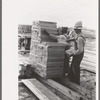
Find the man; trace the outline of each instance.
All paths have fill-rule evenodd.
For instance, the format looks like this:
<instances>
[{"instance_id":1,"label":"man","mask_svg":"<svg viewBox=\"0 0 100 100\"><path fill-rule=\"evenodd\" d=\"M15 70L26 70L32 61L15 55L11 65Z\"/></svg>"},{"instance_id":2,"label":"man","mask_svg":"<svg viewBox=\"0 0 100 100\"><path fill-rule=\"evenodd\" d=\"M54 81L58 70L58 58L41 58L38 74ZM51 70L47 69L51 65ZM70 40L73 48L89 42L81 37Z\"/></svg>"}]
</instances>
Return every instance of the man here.
<instances>
[{"instance_id":1,"label":"man","mask_svg":"<svg viewBox=\"0 0 100 100\"><path fill-rule=\"evenodd\" d=\"M71 68L70 68L68 76L70 80L71 81L75 83L80 85L80 64L83 58L84 54L84 48L86 39L85 38L81 30L82 30L82 22L80 21L76 23L74 27L75 33L76 31L77 37L75 39L75 51L71 53L70 54L68 49L66 52L67 56L69 57L73 55L72 63L71 64Z\"/></svg>"}]
</instances>

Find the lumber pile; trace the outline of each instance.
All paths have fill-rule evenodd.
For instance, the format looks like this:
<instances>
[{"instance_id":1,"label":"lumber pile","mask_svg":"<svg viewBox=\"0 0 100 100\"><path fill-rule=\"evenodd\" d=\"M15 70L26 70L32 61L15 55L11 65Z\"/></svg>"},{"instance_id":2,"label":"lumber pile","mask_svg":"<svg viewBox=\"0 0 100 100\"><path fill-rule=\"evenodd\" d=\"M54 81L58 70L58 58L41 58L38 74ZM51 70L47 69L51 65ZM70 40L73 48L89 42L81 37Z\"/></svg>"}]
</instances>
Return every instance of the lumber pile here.
<instances>
[{"instance_id":1,"label":"lumber pile","mask_svg":"<svg viewBox=\"0 0 100 100\"><path fill-rule=\"evenodd\" d=\"M54 22L50 22L36 21L38 22L33 22L32 29L31 45L30 48L30 61L35 72L39 74L41 76L45 78L62 77L63 73L64 59L64 57L65 45L57 43L55 40L51 39L48 35L44 34L44 31L42 30L46 30L49 31L50 34L57 34L57 32L56 23Z\"/></svg>"},{"instance_id":2,"label":"lumber pile","mask_svg":"<svg viewBox=\"0 0 100 100\"><path fill-rule=\"evenodd\" d=\"M31 79L27 80L23 80L23 83L36 95L39 99L40 100L63 100L57 96L58 95L53 94L50 90L37 80L35 79Z\"/></svg>"},{"instance_id":3,"label":"lumber pile","mask_svg":"<svg viewBox=\"0 0 100 100\"><path fill-rule=\"evenodd\" d=\"M47 86L49 86L56 90L57 94L59 94L59 91L62 96L64 94L63 98L64 96L68 96L66 97L64 97L68 100L68 98L72 98L70 97L74 98L71 96L75 96L74 97L75 100L79 100L77 99L75 99L78 95L79 98L81 95L81 99L84 100L86 97L87 99L88 100L95 100L93 99L92 98L92 91L88 90L83 87L81 87L81 86L74 83L70 81L66 78L59 78L49 79L45 79L36 74L35 77L37 79L42 83Z\"/></svg>"},{"instance_id":4,"label":"lumber pile","mask_svg":"<svg viewBox=\"0 0 100 100\"><path fill-rule=\"evenodd\" d=\"M33 48L31 48L30 55L30 59L32 66L33 68L34 66L34 71L40 75L41 76L45 78L51 78L58 77L62 77L63 73L64 61L65 54L64 56L65 47L64 45L57 43L43 43L39 44L37 46L37 43L34 47L32 44Z\"/></svg>"},{"instance_id":5,"label":"lumber pile","mask_svg":"<svg viewBox=\"0 0 100 100\"><path fill-rule=\"evenodd\" d=\"M95 45L96 41L97 40L93 39L91 40L87 39L85 49L84 55L83 59L81 63L81 68L90 72L96 73L96 58L97 60L96 55L96 43Z\"/></svg>"},{"instance_id":6,"label":"lumber pile","mask_svg":"<svg viewBox=\"0 0 100 100\"><path fill-rule=\"evenodd\" d=\"M31 33L31 31L32 25L18 25L18 33L22 34L25 33L23 34Z\"/></svg>"},{"instance_id":7,"label":"lumber pile","mask_svg":"<svg viewBox=\"0 0 100 100\"><path fill-rule=\"evenodd\" d=\"M90 99L91 100L92 96L91 94L92 94L90 90L88 90L83 87L81 87L81 86L74 83L65 78L58 78L60 79L56 79L56 81L65 86L79 94L83 96L83 97L88 99L89 100Z\"/></svg>"},{"instance_id":8,"label":"lumber pile","mask_svg":"<svg viewBox=\"0 0 100 100\"><path fill-rule=\"evenodd\" d=\"M88 95L83 94L86 96L81 95L80 93L76 92L61 84L53 80L49 79L46 80L42 78L38 78L38 80L35 78L31 79L29 79L21 81L37 96L40 100L56 100L54 99L59 100L92 100L90 95L89 99L87 96Z\"/></svg>"},{"instance_id":9,"label":"lumber pile","mask_svg":"<svg viewBox=\"0 0 100 100\"><path fill-rule=\"evenodd\" d=\"M56 22L52 22L40 21L34 21L32 25L32 38L33 40L37 40L41 42L57 42L57 41L53 39L44 33L45 30L49 33L53 34L58 35Z\"/></svg>"},{"instance_id":10,"label":"lumber pile","mask_svg":"<svg viewBox=\"0 0 100 100\"><path fill-rule=\"evenodd\" d=\"M18 44L19 49L23 51L27 50L30 50L30 46L31 36L31 31L32 25L18 25L18 32L19 42L19 46ZM28 52L29 52L30 51L28 51Z\"/></svg>"}]
</instances>

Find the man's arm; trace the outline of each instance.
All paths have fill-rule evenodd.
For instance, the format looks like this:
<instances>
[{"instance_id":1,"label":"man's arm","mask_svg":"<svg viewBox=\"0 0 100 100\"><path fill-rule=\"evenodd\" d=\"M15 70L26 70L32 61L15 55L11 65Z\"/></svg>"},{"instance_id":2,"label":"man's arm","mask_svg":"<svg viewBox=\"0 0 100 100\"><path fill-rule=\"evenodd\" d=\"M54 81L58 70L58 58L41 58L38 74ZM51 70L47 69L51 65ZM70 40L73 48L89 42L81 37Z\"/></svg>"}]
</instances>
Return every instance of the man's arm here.
<instances>
[{"instance_id":1,"label":"man's arm","mask_svg":"<svg viewBox=\"0 0 100 100\"><path fill-rule=\"evenodd\" d=\"M50 37L56 40L58 40L58 36L51 34L49 34Z\"/></svg>"},{"instance_id":2,"label":"man's arm","mask_svg":"<svg viewBox=\"0 0 100 100\"><path fill-rule=\"evenodd\" d=\"M43 32L44 34L49 36L53 39L58 40L58 36L48 33L45 29Z\"/></svg>"}]
</instances>

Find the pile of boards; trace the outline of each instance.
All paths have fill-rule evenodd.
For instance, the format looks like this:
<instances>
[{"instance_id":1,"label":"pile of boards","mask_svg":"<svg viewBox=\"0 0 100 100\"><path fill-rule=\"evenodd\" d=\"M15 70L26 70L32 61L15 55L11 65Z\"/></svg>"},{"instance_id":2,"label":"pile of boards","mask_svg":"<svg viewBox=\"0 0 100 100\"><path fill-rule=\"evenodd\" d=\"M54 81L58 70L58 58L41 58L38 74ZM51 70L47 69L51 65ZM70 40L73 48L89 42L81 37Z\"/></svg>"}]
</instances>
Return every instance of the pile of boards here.
<instances>
[{"instance_id":1,"label":"pile of boards","mask_svg":"<svg viewBox=\"0 0 100 100\"><path fill-rule=\"evenodd\" d=\"M44 31L45 29L48 33L57 35L58 34L57 31L57 27L55 22L50 22L38 21L34 21L32 25L32 35L31 39L30 54L30 60L31 64L34 69L35 72L39 75L45 78L47 78L62 77L63 75L64 61L64 57L65 45L57 43L58 42L54 40L50 37L44 33Z\"/></svg>"},{"instance_id":2,"label":"pile of boards","mask_svg":"<svg viewBox=\"0 0 100 100\"><path fill-rule=\"evenodd\" d=\"M34 21L32 25L32 39L37 41L38 40L40 42L58 42L50 37L47 36L49 35L46 35L44 31L46 31L51 34L58 35L56 22L52 22L40 21Z\"/></svg>"},{"instance_id":3,"label":"pile of boards","mask_svg":"<svg viewBox=\"0 0 100 100\"><path fill-rule=\"evenodd\" d=\"M32 25L18 25L18 32L19 44L19 48L21 51L25 50L23 51L27 50L30 50L30 46L31 36L31 31Z\"/></svg>"},{"instance_id":4,"label":"pile of boards","mask_svg":"<svg viewBox=\"0 0 100 100\"><path fill-rule=\"evenodd\" d=\"M18 33L23 34L31 33L31 31L32 25L18 25Z\"/></svg>"}]
</instances>

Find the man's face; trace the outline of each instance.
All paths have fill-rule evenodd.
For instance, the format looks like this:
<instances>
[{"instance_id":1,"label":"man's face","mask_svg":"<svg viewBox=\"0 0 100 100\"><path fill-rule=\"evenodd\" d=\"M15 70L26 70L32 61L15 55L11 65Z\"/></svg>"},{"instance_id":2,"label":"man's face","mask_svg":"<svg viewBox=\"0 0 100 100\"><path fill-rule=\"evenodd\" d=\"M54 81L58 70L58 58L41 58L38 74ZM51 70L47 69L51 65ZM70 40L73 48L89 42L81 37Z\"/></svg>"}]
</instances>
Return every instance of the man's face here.
<instances>
[{"instance_id":1,"label":"man's face","mask_svg":"<svg viewBox=\"0 0 100 100\"><path fill-rule=\"evenodd\" d=\"M81 32L81 29L74 29L77 34Z\"/></svg>"},{"instance_id":2,"label":"man's face","mask_svg":"<svg viewBox=\"0 0 100 100\"><path fill-rule=\"evenodd\" d=\"M62 28L62 34L68 33L67 32L68 28Z\"/></svg>"}]
</instances>

